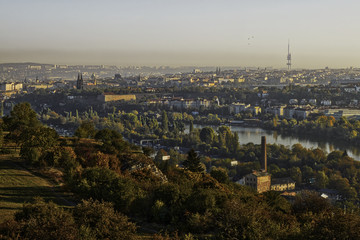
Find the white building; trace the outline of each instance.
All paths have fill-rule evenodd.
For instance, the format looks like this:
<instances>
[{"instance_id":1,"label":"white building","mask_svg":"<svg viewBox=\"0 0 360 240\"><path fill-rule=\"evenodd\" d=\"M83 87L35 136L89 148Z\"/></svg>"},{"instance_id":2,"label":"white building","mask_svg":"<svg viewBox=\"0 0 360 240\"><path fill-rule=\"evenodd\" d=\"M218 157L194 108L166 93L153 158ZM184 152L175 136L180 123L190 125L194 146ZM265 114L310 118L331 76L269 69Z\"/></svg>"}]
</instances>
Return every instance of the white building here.
<instances>
[{"instance_id":1,"label":"white building","mask_svg":"<svg viewBox=\"0 0 360 240\"><path fill-rule=\"evenodd\" d=\"M3 91L11 91L22 90L23 88L23 84L21 83L2 83L0 86L0 90Z\"/></svg>"},{"instance_id":2,"label":"white building","mask_svg":"<svg viewBox=\"0 0 360 240\"><path fill-rule=\"evenodd\" d=\"M331 102L332 104L331 100L322 100L321 103L321 105L326 106L331 106Z\"/></svg>"},{"instance_id":3,"label":"white building","mask_svg":"<svg viewBox=\"0 0 360 240\"><path fill-rule=\"evenodd\" d=\"M233 103L229 105L229 109L230 113L235 114L237 114L246 110L251 106L250 104L240 103Z\"/></svg>"},{"instance_id":4,"label":"white building","mask_svg":"<svg viewBox=\"0 0 360 240\"><path fill-rule=\"evenodd\" d=\"M316 105L317 101L316 99L309 99L308 103L309 101L309 104L314 105Z\"/></svg>"}]
</instances>

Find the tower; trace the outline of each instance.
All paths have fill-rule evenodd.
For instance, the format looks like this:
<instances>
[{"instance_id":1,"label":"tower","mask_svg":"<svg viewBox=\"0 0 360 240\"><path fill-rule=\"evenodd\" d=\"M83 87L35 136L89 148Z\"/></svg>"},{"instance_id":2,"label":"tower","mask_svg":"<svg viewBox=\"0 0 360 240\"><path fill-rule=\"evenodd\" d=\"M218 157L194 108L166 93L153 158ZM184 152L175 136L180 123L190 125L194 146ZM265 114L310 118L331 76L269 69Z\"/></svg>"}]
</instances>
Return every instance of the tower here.
<instances>
[{"instance_id":1,"label":"tower","mask_svg":"<svg viewBox=\"0 0 360 240\"><path fill-rule=\"evenodd\" d=\"M82 74L79 73L78 76L76 84L76 88L80 90L84 89L83 88L83 78Z\"/></svg>"},{"instance_id":2,"label":"tower","mask_svg":"<svg viewBox=\"0 0 360 240\"><path fill-rule=\"evenodd\" d=\"M266 136L262 136L261 139L261 171L255 171L255 170L251 173L244 176L244 184L253 188L258 192L260 193L268 191L270 191L271 187L271 176L272 175L267 172L267 166L266 145Z\"/></svg>"},{"instance_id":3,"label":"tower","mask_svg":"<svg viewBox=\"0 0 360 240\"><path fill-rule=\"evenodd\" d=\"M288 42L288 49L287 62L288 70L292 69L291 68L291 57L290 48L289 39Z\"/></svg>"},{"instance_id":4,"label":"tower","mask_svg":"<svg viewBox=\"0 0 360 240\"><path fill-rule=\"evenodd\" d=\"M267 160L266 143L266 136L262 136L261 139L261 156L262 154L261 159L262 157L261 162L261 167L264 172L267 172Z\"/></svg>"}]
</instances>

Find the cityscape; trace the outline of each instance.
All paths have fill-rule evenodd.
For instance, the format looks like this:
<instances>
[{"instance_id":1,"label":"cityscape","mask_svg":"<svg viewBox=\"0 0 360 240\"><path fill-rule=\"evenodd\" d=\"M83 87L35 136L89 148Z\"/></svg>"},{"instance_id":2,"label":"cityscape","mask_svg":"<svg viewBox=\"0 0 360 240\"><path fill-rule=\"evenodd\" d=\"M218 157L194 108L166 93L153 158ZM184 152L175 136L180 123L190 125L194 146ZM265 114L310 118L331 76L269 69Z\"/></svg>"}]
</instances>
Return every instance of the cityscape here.
<instances>
[{"instance_id":1,"label":"cityscape","mask_svg":"<svg viewBox=\"0 0 360 240\"><path fill-rule=\"evenodd\" d=\"M360 18L357 12L360 3L352 0L307 2L265 1L153 1L77 1L49 2L42 0L5 2L0 2L0 31L4 32L0 40L0 239L138 239L159 240L294 239L360 239L360 38L355 24Z\"/></svg>"}]
</instances>

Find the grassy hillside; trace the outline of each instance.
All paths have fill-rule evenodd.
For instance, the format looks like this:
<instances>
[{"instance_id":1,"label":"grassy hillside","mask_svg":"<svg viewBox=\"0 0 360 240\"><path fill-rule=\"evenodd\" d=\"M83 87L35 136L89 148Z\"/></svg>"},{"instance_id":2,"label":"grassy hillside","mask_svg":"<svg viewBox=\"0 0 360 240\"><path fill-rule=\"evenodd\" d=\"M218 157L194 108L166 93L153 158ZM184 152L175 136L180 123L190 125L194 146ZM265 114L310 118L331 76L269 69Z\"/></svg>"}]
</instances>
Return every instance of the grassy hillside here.
<instances>
[{"instance_id":1,"label":"grassy hillside","mask_svg":"<svg viewBox=\"0 0 360 240\"><path fill-rule=\"evenodd\" d=\"M38 176L21 166L20 160L10 155L0 155L0 222L12 218L15 212L21 209L24 202L30 202L34 197L39 196L43 198L47 201L52 201L61 206L70 206L73 204L67 200L65 195L61 193L59 188L45 178Z\"/></svg>"}]
</instances>

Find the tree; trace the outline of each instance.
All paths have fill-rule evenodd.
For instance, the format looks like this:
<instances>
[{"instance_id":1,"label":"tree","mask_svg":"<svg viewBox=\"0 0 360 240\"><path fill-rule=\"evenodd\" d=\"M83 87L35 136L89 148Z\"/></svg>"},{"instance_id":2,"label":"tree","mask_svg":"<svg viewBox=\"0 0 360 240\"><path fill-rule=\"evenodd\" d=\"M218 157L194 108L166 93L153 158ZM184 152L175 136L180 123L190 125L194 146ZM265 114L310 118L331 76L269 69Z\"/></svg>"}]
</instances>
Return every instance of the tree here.
<instances>
[{"instance_id":1,"label":"tree","mask_svg":"<svg viewBox=\"0 0 360 240\"><path fill-rule=\"evenodd\" d=\"M74 135L79 138L91 138L95 137L96 131L94 123L91 121L83 121L75 132L75 134Z\"/></svg>"},{"instance_id":2,"label":"tree","mask_svg":"<svg viewBox=\"0 0 360 240\"><path fill-rule=\"evenodd\" d=\"M73 218L71 214L63 209L58 207L53 203L45 203L41 198L37 198L34 203L28 203L24 205L22 210L15 215L15 220L18 228L15 234L17 233L19 239L42 239L46 240L59 239L77 239L78 232Z\"/></svg>"},{"instance_id":3,"label":"tree","mask_svg":"<svg viewBox=\"0 0 360 240\"><path fill-rule=\"evenodd\" d=\"M278 119L279 121L278 116L279 115L275 115L275 116L272 120L272 127L276 128L278 124Z\"/></svg>"},{"instance_id":4,"label":"tree","mask_svg":"<svg viewBox=\"0 0 360 240\"><path fill-rule=\"evenodd\" d=\"M7 116L3 118L8 131L10 132L7 137L13 140L18 144L21 143L21 135L24 130L24 129L31 128L35 128L40 126L41 124L39 120L37 119L37 115L35 111L32 109L30 104L26 102L22 103L20 103L14 106L13 110L11 112L9 117Z\"/></svg>"},{"instance_id":5,"label":"tree","mask_svg":"<svg viewBox=\"0 0 360 240\"><path fill-rule=\"evenodd\" d=\"M347 178L344 178L338 175L335 174L331 176L329 180L329 186L330 186L334 189L338 190L341 194L344 197L351 200L351 199L355 199L357 194L354 188L350 186L349 181Z\"/></svg>"},{"instance_id":6,"label":"tree","mask_svg":"<svg viewBox=\"0 0 360 240\"><path fill-rule=\"evenodd\" d=\"M194 126L193 121L190 121L189 133L192 133L194 129Z\"/></svg>"},{"instance_id":7,"label":"tree","mask_svg":"<svg viewBox=\"0 0 360 240\"><path fill-rule=\"evenodd\" d=\"M315 186L319 189L326 188L327 184L328 184L329 180L324 171L318 171L315 176Z\"/></svg>"},{"instance_id":8,"label":"tree","mask_svg":"<svg viewBox=\"0 0 360 240\"><path fill-rule=\"evenodd\" d=\"M216 216L215 229L216 239L224 240L227 239L298 239L291 237L298 229L292 218L280 212L276 214L276 217L271 218L271 215L275 214L262 206L258 204L257 205L251 204L255 200L250 200L247 204L235 198L230 201L227 201Z\"/></svg>"},{"instance_id":9,"label":"tree","mask_svg":"<svg viewBox=\"0 0 360 240\"><path fill-rule=\"evenodd\" d=\"M272 191L268 191L268 192L263 193L265 200L270 207L277 211L281 211L285 213L289 213L291 209L291 205L286 199L281 196L279 192Z\"/></svg>"},{"instance_id":10,"label":"tree","mask_svg":"<svg viewBox=\"0 0 360 240\"><path fill-rule=\"evenodd\" d=\"M4 106L3 101L1 101L0 112L0 117L3 117L4 115Z\"/></svg>"},{"instance_id":11,"label":"tree","mask_svg":"<svg viewBox=\"0 0 360 240\"><path fill-rule=\"evenodd\" d=\"M214 130L210 127L204 127L200 132L200 139L204 142L208 144L212 144L214 140L215 135Z\"/></svg>"},{"instance_id":12,"label":"tree","mask_svg":"<svg viewBox=\"0 0 360 240\"><path fill-rule=\"evenodd\" d=\"M183 163L184 167L189 170L193 172L203 172L204 170L204 169L201 163L200 158L197 154L194 149L192 149L188 152L188 156L187 158Z\"/></svg>"},{"instance_id":13,"label":"tree","mask_svg":"<svg viewBox=\"0 0 360 240\"><path fill-rule=\"evenodd\" d=\"M289 174L291 178L295 181L298 186L300 186L302 182L302 173L300 168L298 167L293 167L289 169Z\"/></svg>"},{"instance_id":14,"label":"tree","mask_svg":"<svg viewBox=\"0 0 360 240\"><path fill-rule=\"evenodd\" d=\"M291 128L292 128L297 125L297 120L293 118L288 121L288 122Z\"/></svg>"},{"instance_id":15,"label":"tree","mask_svg":"<svg viewBox=\"0 0 360 240\"><path fill-rule=\"evenodd\" d=\"M122 212L126 213L130 211L132 206L135 202L139 200L143 193L139 186L139 184L134 182L135 181L130 178L118 175L117 173L109 169L96 167L94 168L86 168L76 180L72 186L76 192L85 198L92 198L98 200L110 201L114 203L116 208ZM136 206L138 211L139 206Z\"/></svg>"},{"instance_id":16,"label":"tree","mask_svg":"<svg viewBox=\"0 0 360 240\"><path fill-rule=\"evenodd\" d=\"M222 168L214 168L216 167L212 168L211 173L210 171L210 175L214 178L219 182L221 183L225 183L229 182L229 177L227 173L226 169Z\"/></svg>"},{"instance_id":17,"label":"tree","mask_svg":"<svg viewBox=\"0 0 360 240\"><path fill-rule=\"evenodd\" d=\"M128 218L124 215L118 212L114 211L113 204L108 202L98 202L100 201L89 199L91 200L83 200L80 204L75 207L74 212L74 218L79 227L80 231L80 239L82 239L86 236L90 236L95 239L130 239L128 240L135 239L136 225L128 221Z\"/></svg>"},{"instance_id":18,"label":"tree","mask_svg":"<svg viewBox=\"0 0 360 240\"><path fill-rule=\"evenodd\" d=\"M331 203L326 199L325 199L320 196L315 192L307 191L302 191L302 193L297 195L293 204L293 212L296 214L311 212L314 214L317 214L323 212L329 211L332 207Z\"/></svg>"},{"instance_id":19,"label":"tree","mask_svg":"<svg viewBox=\"0 0 360 240\"><path fill-rule=\"evenodd\" d=\"M281 122L281 125L286 127L288 125L288 121L285 119L284 118Z\"/></svg>"},{"instance_id":20,"label":"tree","mask_svg":"<svg viewBox=\"0 0 360 240\"><path fill-rule=\"evenodd\" d=\"M4 134L2 129L0 127L0 147L2 147L4 138Z\"/></svg>"},{"instance_id":21,"label":"tree","mask_svg":"<svg viewBox=\"0 0 360 240\"><path fill-rule=\"evenodd\" d=\"M101 130L96 133L95 138L96 140L100 140L103 144L101 147L101 150L106 153L114 154L127 152L129 150L129 146L128 142L124 141L122 135L116 131L107 128Z\"/></svg>"},{"instance_id":22,"label":"tree","mask_svg":"<svg viewBox=\"0 0 360 240\"><path fill-rule=\"evenodd\" d=\"M179 121L176 123L177 125L178 130L182 133L184 133L185 129L185 124L181 121Z\"/></svg>"},{"instance_id":23,"label":"tree","mask_svg":"<svg viewBox=\"0 0 360 240\"><path fill-rule=\"evenodd\" d=\"M162 127L164 132L168 132L169 128L168 130L168 123L169 125L168 121L168 117L166 111L163 111L162 114Z\"/></svg>"},{"instance_id":24,"label":"tree","mask_svg":"<svg viewBox=\"0 0 360 240\"><path fill-rule=\"evenodd\" d=\"M46 166L49 162L52 166L52 161L46 153L51 152L54 147L57 144L58 136L57 132L53 129L46 127L39 127L35 128L30 128L24 129L20 136L22 143L21 147L20 154L24 159L30 163L35 164L39 164L40 157L42 160L41 165Z\"/></svg>"},{"instance_id":25,"label":"tree","mask_svg":"<svg viewBox=\"0 0 360 240\"><path fill-rule=\"evenodd\" d=\"M157 153L154 159L156 163L157 162L159 164L163 162L163 157L168 155L168 154L164 149L160 149Z\"/></svg>"},{"instance_id":26,"label":"tree","mask_svg":"<svg viewBox=\"0 0 360 240\"><path fill-rule=\"evenodd\" d=\"M10 114L10 117L6 118L9 129L9 130L13 130L18 127L20 126L35 127L41 125L40 122L37 118L37 116L36 112L32 109L30 104L26 102L22 103L16 104Z\"/></svg>"},{"instance_id":27,"label":"tree","mask_svg":"<svg viewBox=\"0 0 360 240\"><path fill-rule=\"evenodd\" d=\"M142 149L143 153L147 156L150 156L155 153L155 150L151 147L147 147L146 146L142 147Z\"/></svg>"}]
</instances>

